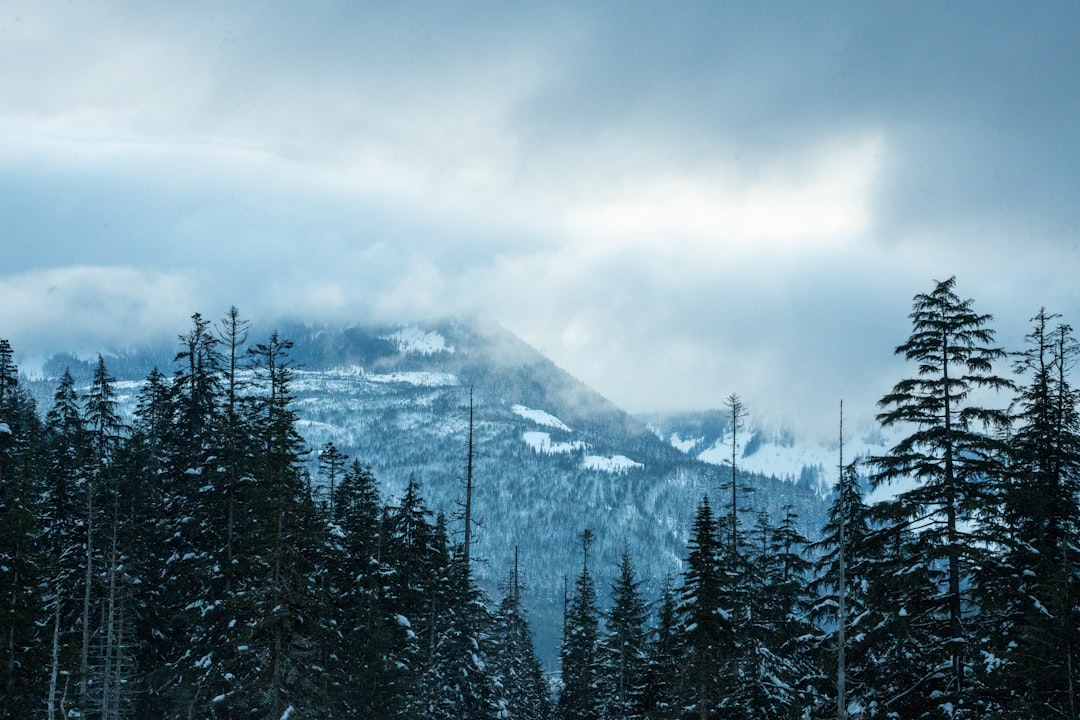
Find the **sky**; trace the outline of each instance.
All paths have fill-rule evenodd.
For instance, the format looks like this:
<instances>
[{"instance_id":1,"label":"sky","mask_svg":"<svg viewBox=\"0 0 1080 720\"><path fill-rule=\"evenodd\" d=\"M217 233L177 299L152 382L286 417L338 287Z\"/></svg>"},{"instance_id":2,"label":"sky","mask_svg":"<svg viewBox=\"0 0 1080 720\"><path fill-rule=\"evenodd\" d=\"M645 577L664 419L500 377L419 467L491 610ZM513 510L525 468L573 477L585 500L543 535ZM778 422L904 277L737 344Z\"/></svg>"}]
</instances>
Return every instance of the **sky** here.
<instances>
[{"instance_id":1,"label":"sky","mask_svg":"<svg viewBox=\"0 0 1080 720\"><path fill-rule=\"evenodd\" d=\"M7 0L0 5L0 328L24 366L57 349L89 353L175 338L195 311L218 318L234 303L248 318L326 322L407 321L477 313L494 319L619 405L632 412L717 408L735 392L755 417L817 432L833 432L840 399L855 422L872 420L876 401L912 370L892 352L910 333L911 299L952 275L977 311L993 314L999 343L1018 350L1040 306L1080 326L1080 4L1073 2L509 2L108 3Z\"/></svg>"}]
</instances>

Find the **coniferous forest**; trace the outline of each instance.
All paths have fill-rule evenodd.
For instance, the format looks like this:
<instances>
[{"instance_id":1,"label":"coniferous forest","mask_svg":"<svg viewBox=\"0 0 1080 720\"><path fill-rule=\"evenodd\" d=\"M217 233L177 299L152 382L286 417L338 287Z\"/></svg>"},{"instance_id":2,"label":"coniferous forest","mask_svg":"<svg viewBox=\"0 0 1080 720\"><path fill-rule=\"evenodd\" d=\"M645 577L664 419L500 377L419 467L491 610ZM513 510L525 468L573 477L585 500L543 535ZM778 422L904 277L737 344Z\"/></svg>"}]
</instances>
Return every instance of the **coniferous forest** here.
<instances>
[{"instance_id":1,"label":"coniferous forest","mask_svg":"<svg viewBox=\"0 0 1080 720\"><path fill-rule=\"evenodd\" d=\"M447 516L428 507L416 482L396 498L383 498L371 468L329 446L321 448L317 477L312 477L291 401L291 342L276 335L254 342L235 307L216 323L196 314L179 340L173 367L149 373L131 419L118 414L114 380L100 355L90 388L79 392L70 373L59 378L50 407L39 408L21 383L9 342L0 344L0 718L456 718L461 719L820 718L1077 718L1080 521L1080 419L1070 375L1080 351L1070 327L1043 309L1034 316L1023 348L997 347L991 317L959 294L952 278L913 298L910 336L895 349L909 371L880 399L878 421L902 438L884 456L837 462L837 484L827 523L813 539L797 530L797 507L779 517L753 512L742 496L733 446L730 481L699 499L681 574L667 578L659 601L647 600L634 561L650 548L626 547L615 577L599 577L589 559L596 518L581 518L580 563L568 572L559 675L546 675L534 651L517 563L506 569L503 598L489 598L472 577L468 482L461 515ZM742 403L734 394L727 403L732 428L742 421ZM892 486L885 500L868 503L868 490ZM472 435L463 464L471 481Z\"/></svg>"}]
</instances>

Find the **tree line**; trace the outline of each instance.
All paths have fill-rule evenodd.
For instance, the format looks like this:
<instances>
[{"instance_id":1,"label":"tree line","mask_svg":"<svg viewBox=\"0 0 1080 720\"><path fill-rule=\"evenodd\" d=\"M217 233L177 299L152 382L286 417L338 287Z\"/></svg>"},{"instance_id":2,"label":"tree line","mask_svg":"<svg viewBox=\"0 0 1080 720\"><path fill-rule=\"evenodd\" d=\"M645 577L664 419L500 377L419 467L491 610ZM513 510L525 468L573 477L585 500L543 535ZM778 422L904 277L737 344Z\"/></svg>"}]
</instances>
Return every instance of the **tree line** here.
<instances>
[{"instance_id":1,"label":"tree line","mask_svg":"<svg viewBox=\"0 0 1080 720\"><path fill-rule=\"evenodd\" d=\"M879 401L879 423L902 430L899 442L882 456L837 463L837 489L820 536L809 540L798 531L794 507L777 519L753 509L752 490L741 483L733 434L730 479L699 500L680 574L667 578L658 602L648 601L628 546L606 592L599 591L590 559L591 530L580 534L581 563L566 584L559 678L546 678L534 653L516 557L497 603L475 585L470 564L470 531L456 544L450 526L471 530L472 436L466 446L463 517L448 518L429 509L411 480L400 498L381 499L372 469L326 445L319 452L317 482L307 472L307 455L291 405L289 343L276 336L248 347L247 324L233 307L217 324L195 315L176 356L172 376L150 372L129 425L118 416L115 383L100 356L90 389L80 395L66 373L43 417L20 384L9 343L0 339L0 585L3 623L0 717L177 718L557 718L561 720L663 718L1077 718L1075 649L1080 606L1075 558L1079 525L1080 418L1070 376L1080 350L1069 326L1040 309L1022 350L1010 353L995 345L992 318L958 295L952 278L914 297L911 336L895 350L915 368ZM726 402L732 430L743 422L743 402L734 394ZM869 504L867 491L887 487L886 499Z\"/></svg>"}]
</instances>

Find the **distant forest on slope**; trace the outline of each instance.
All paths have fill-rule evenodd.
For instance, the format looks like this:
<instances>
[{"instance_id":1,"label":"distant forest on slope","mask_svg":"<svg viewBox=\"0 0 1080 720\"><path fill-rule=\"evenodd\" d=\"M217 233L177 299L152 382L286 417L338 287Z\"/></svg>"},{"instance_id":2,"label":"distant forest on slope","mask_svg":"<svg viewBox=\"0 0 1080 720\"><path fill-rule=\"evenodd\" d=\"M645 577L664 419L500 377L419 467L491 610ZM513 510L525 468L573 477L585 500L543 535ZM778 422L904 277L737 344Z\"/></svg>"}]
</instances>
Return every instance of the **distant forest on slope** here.
<instances>
[{"instance_id":1,"label":"distant forest on slope","mask_svg":"<svg viewBox=\"0 0 1080 720\"><path fill-rule=\"evenodd\" d=\"M1070 327L1043 309L1034 316L1025 346L1010 353L994 344L993 319L958 294L951 278L914 297L911 335L895 349L912 368L879 402L879 423L903 432L888 453L843 466L826 522L812 541L799 530L793 508L777 517L749 510L734 448L728 482L697 500L681 575L669 578L658 602L646 602L636 566L648 548L626 546L613 582L599 588L590 552L600 517L580 517L579 559L568 574L558 678L546 677L536 655L517 562L507 568L503 596L495 600L477 586L472 555L471 474L467 471L461 516L449 517L430 508L413 481L396 497L383 498L372 468L326 444L319 449L318 479L311 477L293 403L292 342L277 335L249 344L247 323L234 307L216 324L196 314L180 341L170 376L154 370L142 384L131 423L117 413L115 379L100 355L85 393L62 371L50 406L42 413L21 381L9 341L0 344L0 718L526 718L888 718L1079 717L1075 695L1080 597L1076 564L1080 526L1080 415L1071 377L1080 349ZM897 488L887 500L868 505L863 492L885 485ZM726 408L732 429L744 419L741 400L732 394ZM475 449L470 416L465 467L471 469ZM997 391L998 407L979 405L985 390Z\"/></svg>"}]
</instances>

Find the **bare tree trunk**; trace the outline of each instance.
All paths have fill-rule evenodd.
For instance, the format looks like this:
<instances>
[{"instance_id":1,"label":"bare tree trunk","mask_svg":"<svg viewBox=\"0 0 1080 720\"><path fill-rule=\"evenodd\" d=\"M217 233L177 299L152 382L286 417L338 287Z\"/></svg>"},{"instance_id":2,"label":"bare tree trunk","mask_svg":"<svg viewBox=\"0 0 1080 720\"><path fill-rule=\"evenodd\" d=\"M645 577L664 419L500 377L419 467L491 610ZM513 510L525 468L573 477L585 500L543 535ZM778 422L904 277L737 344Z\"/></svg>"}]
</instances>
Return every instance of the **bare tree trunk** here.
<instances>
[{"instance_id":1,"label":"bare tree trunk","mask_svg":"<svg viewBox=\"0 0 1080 720\"><path fill-rule=\"evenodd\" d=\"M840 402L840 441L839 448L840 468L838 488L840 499L838 555L838 656L837 679L837 720L847 720L846 684L846 611L845 607L846 595L845 560L845 518L846 512L844 492L844 478L845 474L843 459L843 400Z\"/></svg>"},{"instance_id":2,"label":"bare tree trunk","mask_svg":"<svg viewBox=\"0 0 1080 720\"><path fill-rule=\"evenodd\" d=\"M49 692L47 702L47 716L48 720L56 720L56 701L57 683L59 671L59 627L61 619L60 615L60 597L58 593L54 602L54 623L51 659Z\"/></svg>"},{"instance_id":3,"label":"bare tree trunk","mask_svg":"<svg viewBox=\"0 0 1080 720\"><path fill-rule=\"evenodd\" d=\"M111 711L115 702L114 691L119 684L116 639L116 591L117 543L116 510L114 506L113 525L111 535L111 541L108 577L108 593L105 629L106 634L105 647L104 671L102 679L102 716L104 720L114 720L116 716Z\"/></svg>"},{"instance_id":4,"label":"bare tree trunk","mask_svg":"<svg viewBox=\"0 0 1080 720\"><path fill-rule=\"evenodd\" d=\"M90 617L91 592L93 577L93 482L88 480L87 496L85 584L84 592L82 620L82 641L80 670L81 674L79 691L81 708L85 709L87 704L89 669Z\"/></svg>"}]
</instances>

